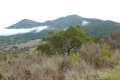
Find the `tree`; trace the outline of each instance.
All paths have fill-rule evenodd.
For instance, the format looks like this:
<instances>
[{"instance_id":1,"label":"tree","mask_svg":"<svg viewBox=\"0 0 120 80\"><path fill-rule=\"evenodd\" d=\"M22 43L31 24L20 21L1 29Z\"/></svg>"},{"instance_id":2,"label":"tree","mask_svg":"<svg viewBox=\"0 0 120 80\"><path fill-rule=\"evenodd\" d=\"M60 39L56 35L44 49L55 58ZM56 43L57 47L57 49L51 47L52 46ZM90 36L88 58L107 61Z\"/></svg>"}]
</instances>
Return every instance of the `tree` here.
<instances>
[{"instance_id":1,"label":"tree","mask_svg":"<svg viewBox=\"0 0 120 80\"><path fill-rule=\"evenodd\" d=\"M85 34L85 30L84 32L80 27L81 26L71 26L71 27L64 31L61 31L53 34L48 37L46 42L49 44L52 49L53 52L54 50L54 53L61 54L70 54L72 50L73 51L76 51L80 48L83 43L93 42L93 40L86 32Z\"/></svg>"},{"instance_id":2,"label":"tree","mask_svg":"<svg viewBox=\"0 0 120 80\"><path fill-rule=\"evenodd\" d=\"M54 34L48 38L48 42L51 44L54 49L56 49L56 52L60 52L70 54L71 50L76 50L80 48L83 43L92 42L92 38L79 27L81 26L74 26L76 27L71 27L69 28L65 31L61 31L57 33Z\"/></svg>"}]
</instances>

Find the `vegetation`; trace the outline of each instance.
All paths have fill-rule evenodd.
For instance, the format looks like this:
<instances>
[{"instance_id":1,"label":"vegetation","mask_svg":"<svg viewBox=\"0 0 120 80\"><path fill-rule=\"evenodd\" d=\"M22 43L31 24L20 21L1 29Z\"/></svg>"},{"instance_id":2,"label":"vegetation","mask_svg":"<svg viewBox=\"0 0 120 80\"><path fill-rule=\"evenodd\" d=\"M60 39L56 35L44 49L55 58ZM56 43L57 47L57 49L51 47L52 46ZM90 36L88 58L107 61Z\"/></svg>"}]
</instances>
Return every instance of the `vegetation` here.
<instances>
[{"instance_id":1,"label":"vegetation","mask_svg":"<svg viewBox=\"0 0 120 80\"><path fill-rule=\"evenodd\" d=\"M120 78L120 68L116 68L114 69L108 74L107 75L106 77L105 75L105 80L119 80Z\"/></svg>"},{"instance_id":2,"label":"vegetation","mask_svg":"<svg viewBox=\"0 0 120 80\"><path fill-rule=\"evenodd\" d=\"M49 50L49 53L51 49L51 52L59 54L63 53L61 54L70 54L72 50L73 51L76 51L80 48L82 44L89 43L90 43L94 42L94 38L91 37L80 28L80 26L74 26L76 27L72 27L64 31L59 31L61 32L54 33L47 38L45 43L39 45L37 49L38 50L42 50L40 51L45 52ZM46 47L46 51L45 49Z\"/></svg>"},{"instance_id":3,"label":"vegetation","mask_svg":"<svg viewBox=\"0 0 120 80\"><path fill-rule=\"evenodd\" d=\"M7 58L5 60L1 60L0 63L0 79L3 80L79 80L81 79L88 80L88 78L91 78L92 80L96 80L97 75L99 77L99 73L100 74L98 70L96 70L93 68L92 68L82 60L76 60L76 56L70 55L72 56L68 56L54 55L50 57L51 56L43 56L35 54L18 54L18 56L11 56L7 54L8 55L3 55ZM75 64L73 63L74 61L75 63ZM79 59L78 57L77 59Z\"/></svg>"},{"instance_id":4,"label":"vegetation","mask_svg":"<svg viewBox=\"0 0 120 80\"><path fill-rule=\"evenodd\" d=\"M120 79L119 74L120 76L120 52L118 48L117 49L113 49L110 44L109 44L104 41L99 40L95 38L88 35L85 31L80 28L80 26L72 26L64 31L60 31L58 32L52 33L46 38L37 46L28 49L22 48L24 49L19 49L19 48L15 46L5 51L0 51L0 80L118 80Z\"/></svg>"},{"instance_id":5,"label":"vegetation","mask_svg":"<svg viewBox=\"0 0 120 80\"><path fill-rule=\"evenodd\" d=\"M46 54L45 55L41 54L43 55L40 54L41 52L38 53L34 52L26 54L25 53L17 54L10 53L8 54L0 54L0 79L3 80L119 80L119 70L118 68L114 69L116 66L115 64L114 67L108 66L110 64L103 63L105 64L100 64L101 67L99 69L98 65L96 68L95 60L98 58L100 58L102 57L98 55L102 53L98 53L95 51L100 51L101 49L100 44L99 46L95 44L87 44L89 45L81 46L81 52L77 53L75 52L71 52L71 54L66 56L62 55L59 54L55 55L54 54L50 56ZM86 54L86 53L91 53L87 55ZM120 55L117 55L117 57L120 56ZM104 61L100 61L100 63L102 62ZM108 63L110 62L108 61L107 61ZM116 58L115 55L114 57ZM105 66L103 65L106 64ZM113 69L112 71L110 70ZM83 57L84 56L86 57Z\"/></svg>"},{"instance_id":6,"label":"vegetation","mask_svg":"<svg viewBox=\"0 0 120 80\"><path fill-rule=\"evenodd\" d=\"M51 31L58 31L63 30L70 27L71 25L75 26L73 25L79 25L86 31L91 35L97 37L97 38L106 37L110 36L112 32L116 31L117 29L119 33L120 28L120 24L116 22L110 21L105 21L97 19L91 19L82 17L75 15L69 15L71 16L62 17L55 20L53 20L47 21L42 23L26 19L24 19L15 24L12 25L6 28L11 29L15 29L26 28L30 28L42 26L47 26L45 25L50 26L47 29L40 32L37 32L33 31L28 33L22 34L18 34L10 36L0 36L0 43L3 47L3 45L7 46L5 45L11 45L18 44L30 41L30 40L41 39L47 36L48 36L48 32ZM87 25L83 25L84 20L85 21L89 23ZM120 43L119 41L118 43Z\"/></svg>"}]
</instances>

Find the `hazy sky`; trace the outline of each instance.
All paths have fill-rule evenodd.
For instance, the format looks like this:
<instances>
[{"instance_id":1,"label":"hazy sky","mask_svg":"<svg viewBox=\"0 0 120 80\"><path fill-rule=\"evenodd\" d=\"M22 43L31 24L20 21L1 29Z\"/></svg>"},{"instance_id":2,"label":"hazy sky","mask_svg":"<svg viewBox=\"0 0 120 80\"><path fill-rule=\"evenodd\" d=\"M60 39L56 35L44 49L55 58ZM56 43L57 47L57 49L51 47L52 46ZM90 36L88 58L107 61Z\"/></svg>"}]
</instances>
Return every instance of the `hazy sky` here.
<instances>
[{"instance_id":1,"label":"hazy sky","mask_svg":"<svg viewBox=\"0 0 120 80\"><path fill-rule=\"evenodd\" d=\"M77 14L84 17L93 18L98 18L106 20L111 20L120 22L120 0L0 0L0 27L4 27L12 24L17 22L18 21L22 19L30 19L35 20L41 22L46 21L44 20L49 20L57 18L61 16L64 16L73 14Z\"/></svg>"}]
</instances>

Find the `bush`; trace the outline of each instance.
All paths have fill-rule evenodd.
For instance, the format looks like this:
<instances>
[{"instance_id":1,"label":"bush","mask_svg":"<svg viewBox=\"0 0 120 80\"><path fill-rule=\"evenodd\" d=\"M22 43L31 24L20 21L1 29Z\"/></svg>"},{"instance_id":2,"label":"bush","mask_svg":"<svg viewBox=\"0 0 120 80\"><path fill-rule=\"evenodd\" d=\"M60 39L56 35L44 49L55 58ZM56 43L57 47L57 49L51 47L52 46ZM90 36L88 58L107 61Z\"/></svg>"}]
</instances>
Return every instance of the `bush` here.
<instances>
[{"instance_id":1,"label":"bush","mask_svg":"<svg viewBox=\"0 0 120 80\"><path fill-rule=\"evenodd\" d=\"M96 64L99 66L112 67L116 64L115 63L112 58L113 58L112 52L113 52L109 44L105 43L101 43L100 46L101 53L98 61Z\"/></svg>"},{"instance_id":2,"label":"bush","mask_svg":"<svg viewBox=\"0 0 120 80\"><path fill-rule=\"evenodd\" d=\"M75 52L71 53L68 57L71 64L79 64L80 62L80 53L73 53Z\"/></svg>"},{"instance_id":3,"label":"bush","mask_svg":"<svg viewBox=\"0 0 120 80\"><path fill-rule=\"evenodd\" d=\"M105 59L110 59L112 56L112 52L110 47L111 46L105 43L101 43L101 56Z\"/></svg>"},{"instance_id":4,"label":"bush","mask_svg":"<svg viewBox=\"0 0 120 80\"><path fill-rule=\"evenodd\" d=\"M109 46L110 45L108 45L104 43L105 44L92 44L88 45L90 44L85 45L84 44L80 50L82 60L83 59L89 64L97 68L106 67L113 67L114 65L114 61L112 61L112 52Z\"/></svg>"}]
</instances>

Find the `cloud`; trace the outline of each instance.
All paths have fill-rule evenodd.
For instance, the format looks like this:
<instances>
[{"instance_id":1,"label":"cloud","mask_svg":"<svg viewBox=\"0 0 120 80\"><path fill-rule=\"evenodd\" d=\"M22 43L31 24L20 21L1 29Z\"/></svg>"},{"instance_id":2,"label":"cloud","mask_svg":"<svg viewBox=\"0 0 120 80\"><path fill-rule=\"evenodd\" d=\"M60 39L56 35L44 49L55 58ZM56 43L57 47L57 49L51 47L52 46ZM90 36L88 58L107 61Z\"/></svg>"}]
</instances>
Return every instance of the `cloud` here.
<instances>
[{"instance_id":1,"label":"cloud","mask_svg":"<svg viewBox=\"0 0 120 80\"><path fill-rule=\"evenodd\" d=\"M89 22L84 20L83 22L82 20L82 26L88 25L89 23Z\"/></svg>"},{"instance_id":2,"label":"cloud","mask_svg":"<svg viewBox=\"0 0 120 80\"><path fill-rule=\"evenodd\" d=\"M41 27L37 27L26 29L22 28L24 29L0 29L0 36L7 36L19 34L22 34L34 31L39 32L45 29L47 29L47 26L39 26Z\"/></svg>"}]
</instances>

